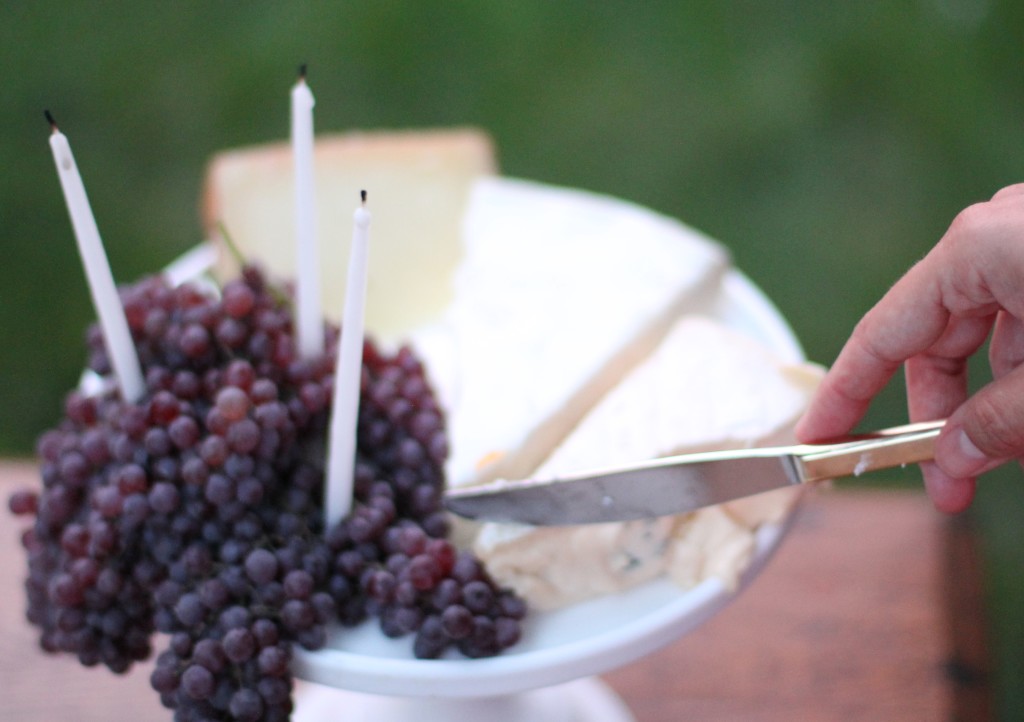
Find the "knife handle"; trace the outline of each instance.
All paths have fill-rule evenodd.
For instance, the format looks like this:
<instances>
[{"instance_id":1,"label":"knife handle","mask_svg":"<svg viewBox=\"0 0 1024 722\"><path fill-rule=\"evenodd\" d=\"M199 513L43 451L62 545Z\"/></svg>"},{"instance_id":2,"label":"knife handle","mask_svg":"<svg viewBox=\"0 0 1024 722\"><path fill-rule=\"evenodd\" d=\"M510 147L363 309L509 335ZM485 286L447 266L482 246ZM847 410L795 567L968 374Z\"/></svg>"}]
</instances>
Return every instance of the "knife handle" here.
<instances>
[{"instance_id":1,"label":"knife handle","mask_svg":"<svg viewBox=\"0 0 1024 722\"><path fill-rule=\"evenodd\" d=\"M831 444L802 446L795 455L799 463L801 480L808 482L850 476L858 476L864 473L933 459L934 443L946 421L940 420L895 427L845 441Z\"/></svg>"}]
</instances>

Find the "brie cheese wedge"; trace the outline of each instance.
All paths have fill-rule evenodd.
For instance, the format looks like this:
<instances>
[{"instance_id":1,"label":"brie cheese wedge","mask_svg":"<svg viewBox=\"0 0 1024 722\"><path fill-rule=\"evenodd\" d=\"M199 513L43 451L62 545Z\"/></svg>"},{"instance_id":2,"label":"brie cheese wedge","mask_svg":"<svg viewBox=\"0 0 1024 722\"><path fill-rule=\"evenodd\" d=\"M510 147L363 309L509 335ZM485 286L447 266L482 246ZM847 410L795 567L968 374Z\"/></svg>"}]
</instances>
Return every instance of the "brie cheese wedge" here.
<instances>
[{"instance_id":1,"label":"brie cheese wedge","mask_svg":"<svg viewBox=\"0 0 1024 722\"><path fill-rule=\"evenodd\" d=\"M484 178L473 185L462 231L464 259L455 273L454 301L437 323L412 332L410 340L425 362L447 414L451 453L447 467L448 483L455 486L529 475L602 396L661 342L674 320L686 312L710 306L728 260L723 248L681 224L637 206L603 196L504 178Z\"/></svg>"}]
</instances>

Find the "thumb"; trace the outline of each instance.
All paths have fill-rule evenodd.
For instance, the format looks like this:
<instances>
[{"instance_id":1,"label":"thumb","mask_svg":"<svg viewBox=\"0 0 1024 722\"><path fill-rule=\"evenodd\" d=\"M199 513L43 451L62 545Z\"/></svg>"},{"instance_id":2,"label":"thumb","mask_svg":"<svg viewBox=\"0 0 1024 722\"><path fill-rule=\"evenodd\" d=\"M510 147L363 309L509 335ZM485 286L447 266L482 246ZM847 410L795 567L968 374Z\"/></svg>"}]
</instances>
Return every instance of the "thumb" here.
<instances>
[{"instance_id":1,"label":"thumb","mask_svg":"<svg viewBox=\"0 0 1024 722\"><path fill-rule=\"evenodd\" d=\"M1010 459L1024 457L1024 365L979 390L951 415L942 434L936 442L935 462L944 473L955 479L971 478L991 469Z\"/></svg>"}]
</instances>

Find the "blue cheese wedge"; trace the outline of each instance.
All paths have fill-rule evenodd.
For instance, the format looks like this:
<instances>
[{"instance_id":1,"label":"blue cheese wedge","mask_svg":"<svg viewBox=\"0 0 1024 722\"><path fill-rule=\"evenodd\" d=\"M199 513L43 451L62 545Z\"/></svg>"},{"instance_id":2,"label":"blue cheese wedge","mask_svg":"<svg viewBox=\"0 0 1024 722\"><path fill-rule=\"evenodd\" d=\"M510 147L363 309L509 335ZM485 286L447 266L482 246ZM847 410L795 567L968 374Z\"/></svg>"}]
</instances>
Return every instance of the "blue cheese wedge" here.
<instances>
[{"instance_id":1,"label":"blue cheese wedge","mask_svg":"<svg viewBox=\"0 0 1024 722\"><path fill-rule=\"evenodd\" d=\"M603 397L597 405L534 473L542 477L702 449L752 446L788 441L789 429L802 412L822 372L817 367L788 365L755 341L708 318L689 317L679 321L657 351ZM665 574L687 589L712 575L734 585L754 550L755 532L761 524L779 520L793 505L795 490L785 489L685 515L625 523L556 528L490 523L480 526L473 546L497 580L518 590L537 608L550 609L620 590Z\"/></svg>"}]
</instances>

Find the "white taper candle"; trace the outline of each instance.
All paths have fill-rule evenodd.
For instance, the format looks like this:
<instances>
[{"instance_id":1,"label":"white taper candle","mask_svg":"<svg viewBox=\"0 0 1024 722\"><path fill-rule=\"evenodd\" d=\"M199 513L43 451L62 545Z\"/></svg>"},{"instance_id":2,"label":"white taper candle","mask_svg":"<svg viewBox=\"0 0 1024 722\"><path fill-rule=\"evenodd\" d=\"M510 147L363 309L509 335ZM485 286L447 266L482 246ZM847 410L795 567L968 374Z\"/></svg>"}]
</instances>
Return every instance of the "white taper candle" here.
<instances>
[{"instance_id":1,"label":"white taper candle","mask_svg":"<svg viewBox=\"0 0 1024 722\"><path fill-rule=\"evenodd\" d=\"M67 138L58 129L51 115L47 111L46 116L51 125L50 144L94 306L99 320L107 352L123 399L130 402L138 401L145 393L145 383L140 364L107 258L89 202Z\"/></svg>"},{"instance_id":2,"label":"white taper candle","mask_svg":"<svg viewBox=\"0 0 1024 722\"><path fill-rule=\"evenodd\" d=\"M300 76L291 93L291 138L294 162L295 184L295 206L297 267L296 290L296 328L298 351L301 358L310 358L323 353L324 345L323 316L321 302L315 216L316 212L314 172L314 135L313 112L315 100L305 80L305 65L300 70Z\"/></svg>"},{"instance_id":3,"label":"white taper candle","mask_svg":"<svg viewBox=\"0 0 1024 722\"><path fill-rule=\"evenodd\" d=\"M347 279L345 302L335 373L327 457L325 519L328 526L338 523L351 510L356 452L356 440L361 376L364 328L364 312L367 278L369 230L371 214L365 207L366 194L363 190L362 195L363 205L356 209Z\"/></svg>"}]
</instances>

